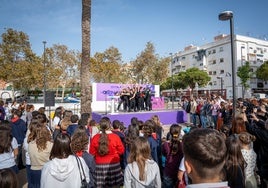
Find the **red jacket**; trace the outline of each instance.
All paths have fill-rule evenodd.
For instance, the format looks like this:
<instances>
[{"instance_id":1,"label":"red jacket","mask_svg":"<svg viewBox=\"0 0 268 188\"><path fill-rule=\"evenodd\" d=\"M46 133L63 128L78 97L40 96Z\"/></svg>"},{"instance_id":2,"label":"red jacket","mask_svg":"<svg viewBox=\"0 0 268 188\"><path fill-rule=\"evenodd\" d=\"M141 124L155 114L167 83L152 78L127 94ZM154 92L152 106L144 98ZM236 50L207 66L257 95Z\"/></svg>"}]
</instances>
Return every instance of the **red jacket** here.
<instances>
[{"instance_id":1,"label":"red jacket","mask_svg":"<svg viewBox=\"0 0 268 188\"><path fill-rule=\"evenodd\" d=\"M109 150L108 154L102 156L98 154L99 139L101 135L102 134L96 134L92 139L90 145L89 153L95 157L96 164L111 164L120 162L120 154L121 156L124 152L124 147L119 136L115 134L110 131L106 131L106 133L108 136L108 146Z\"/></svg>"}]
</instances>

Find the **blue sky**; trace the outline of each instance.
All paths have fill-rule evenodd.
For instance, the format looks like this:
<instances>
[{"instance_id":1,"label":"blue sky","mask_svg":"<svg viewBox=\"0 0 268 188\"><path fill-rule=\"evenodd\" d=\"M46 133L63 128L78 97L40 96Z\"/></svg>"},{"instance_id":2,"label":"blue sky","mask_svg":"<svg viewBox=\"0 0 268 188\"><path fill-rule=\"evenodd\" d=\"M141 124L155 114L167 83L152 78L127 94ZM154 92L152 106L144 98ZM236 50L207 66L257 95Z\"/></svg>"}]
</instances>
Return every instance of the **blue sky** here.
<instances>
[{"instance_id":1,"label":"blue sky","mask_svg":"<svg viewBox=\"0 0 268 188\"><path fill-rule=\"evenodd\" d=\"M165 57L172 53L183 50L184 47L191 44L198 45L213 41L213 37L221 33L229 34L229 22L223 22L218 20L218 14L223 11L230 10L234 12L234 30L235 34L245 35L263 39L268 37L268 23L266 14L268 5L268 0L262 0L255 1L249 0L135 0L92 0L91 33L91 55L93 56L95 52L102 52L112 46L118 48L122 55L122 59L127 62L136 58L139 53L144 50L146 43L150 41L154 44L157 53L161 57ZM0 0L0 34L4 33L6 28L12 28L29 34L32 49L37 55L41 55L43 51L43 45L42 41L47 41L47 47L57 44L62 44L66 45L71 49L81 51L81 0Z\"/></svg>"}]
</instances>

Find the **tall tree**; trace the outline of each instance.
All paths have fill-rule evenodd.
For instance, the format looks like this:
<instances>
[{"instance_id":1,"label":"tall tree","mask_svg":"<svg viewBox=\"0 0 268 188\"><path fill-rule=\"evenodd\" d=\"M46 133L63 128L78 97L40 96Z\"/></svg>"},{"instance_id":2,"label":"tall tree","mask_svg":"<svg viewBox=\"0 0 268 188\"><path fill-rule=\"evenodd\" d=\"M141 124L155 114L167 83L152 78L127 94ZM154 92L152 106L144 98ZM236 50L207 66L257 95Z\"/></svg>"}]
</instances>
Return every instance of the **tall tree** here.
<instances>
[{"instance_id":1,"label":"tall tree","mask_svg":"<svg viewBox=\"0 0 268 188\"><path fill-rule=\"evenodd\" d=\"M56 46L54 43L53 47L49 48L46 49L47 63L46 68L47 66L47 77L48 75L47 85L51 87L52 88L58 88L58 86L62 86L62 99L63 101L65 88L78 80L77 75L79 71L79 66L80 60L79 62L78 56L75 51L71 50L69 50L67 46L57 44Z\"/></svg>"},{"instance_id":2,"label":"tall tree","mask_svg":"<svg viewBox=\"0 0 268 188\"><path fill-rule=\"evenodd\" d=\"M80 74L81 86L81 113L90 113L91 115L92 110L91 106L92 96L90 85L90 34L91 14L91 0L82 0L82 49L81 70Z\"/></svg>"},{"instance_id":3,"label":"tall tree","mask_svg":"<svg viewBox=\"0 0 268 188\"><path fill-rule=\"evenodd\" d=\"M149 75L148 74L150 82L151 83L157 85L161 84L167 78L168 74L168 65L170 61L170 58L156 58L158 59L154 62L153 63L151 70L152 71L148 73Z\"/></svg>"},{"instance_id":4,"label":"tall tree","mask_svg":"<svg viewBox=\"0 0 268 188\"><path fill-rule=\"evenodd\" d=\"M91 58L90 70L94 81L96 82L109 83L118 83L122 82L121 75L123 72L121 71L122 65L121 54L118 49L114 47L110 47L102 53L99 52L95 54L93 58Z\"/></svg>"},{"instance_id":5,"label":"tall tree","mask_svg":"<svg viewBox=\"0 0 268 188\"><path fill-rule=\"evenodd\" d=\"M195 87L197 83L198 85L198 86L202 87L206 86L211 79L211 78L206 72L195 67L188 69L184 72L179 72L178 74L174 75L173 76L173 85L175 90L180 89L186 89L188 86L192 92ZM166 82L162 83L161 88L162 89L170 89L172 85L172 77L168 77L170 78L167 78Z\"/></svg>"},{"instance_id":6,"label":"tall tree","mask_svg":"<svg viewBox=\"0 0 268 188\"><path fill-rule=\"evenodd\" d=\"M132 62L133 68L133 72L136 77L137 82L142 83L152 83L154 80L151 79L151 76L150 76L154 67L155 62L157 62L157 57L155 53L155 48L152 42L147 42L146 47L137 57L135 61Z\"/></svg>"},{"instance_id":7,"label":"tall tree","mask_svg":"<svg viewBox=\"0 0 268 188\"><path fill-rule=\"evenodd\" d=\"M252 77L251 68L249 62L246 62L245 64L239 67L238 66L237 72L237 76L240 78L242 87L243 88L242 91L242 98L244 98L245 93L246 89L250 88L249 87L248 80Z\"/></svg>"},{"instance_id":8,"label":"tall tree","mask_svg":"<svg viewBox=\"0 0 268 188\"><path fill-rule=\"evenodd\" d=\"M2 41L0 44L0 78L9 83L11 83L14 88L19 90L26 89L30 89L31 87L42 86L42 71L43 71L42 60L33 53L31 49L31 46L28 35L21 31L17 31L10 28L6 30L6 32L2 34Z\"/></svg>"},{"instance_id":9,"label":"tall tree","mask_svg":"<svg viewBox=\"0 0 268 188\"><path fill-rule=\"evenodd\" d=\"M192 92L195 87L196 87L196 84L201 87L206 86L211 79L211 78L208 74L208 73L195 67L192 68L188 69L187 69L184 76L183 75L184 80L183 80L191 89Z\"/></svg>"}]
</instances>

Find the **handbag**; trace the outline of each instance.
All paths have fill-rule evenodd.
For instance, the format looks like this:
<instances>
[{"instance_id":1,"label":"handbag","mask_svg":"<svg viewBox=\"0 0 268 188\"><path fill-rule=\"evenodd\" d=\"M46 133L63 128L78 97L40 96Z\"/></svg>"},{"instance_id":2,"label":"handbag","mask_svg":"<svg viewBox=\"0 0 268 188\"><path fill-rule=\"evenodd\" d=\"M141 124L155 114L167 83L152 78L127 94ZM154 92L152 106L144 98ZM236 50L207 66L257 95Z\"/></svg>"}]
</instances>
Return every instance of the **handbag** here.
<instances>
[{"instance_id":1,"label":"handbag","mask_svg":"<svg viewBox=\"0 0 268 188\"><path fill-rule=\"evenodd\" d=\"M77 161L80 175L81 183L81 188L87 188L88 187L88 183L87 183L85 174L81 161L79 157L75 156ZM82 169L83 176L82 178L81 170Z\"/></svg>"}]
</instances>

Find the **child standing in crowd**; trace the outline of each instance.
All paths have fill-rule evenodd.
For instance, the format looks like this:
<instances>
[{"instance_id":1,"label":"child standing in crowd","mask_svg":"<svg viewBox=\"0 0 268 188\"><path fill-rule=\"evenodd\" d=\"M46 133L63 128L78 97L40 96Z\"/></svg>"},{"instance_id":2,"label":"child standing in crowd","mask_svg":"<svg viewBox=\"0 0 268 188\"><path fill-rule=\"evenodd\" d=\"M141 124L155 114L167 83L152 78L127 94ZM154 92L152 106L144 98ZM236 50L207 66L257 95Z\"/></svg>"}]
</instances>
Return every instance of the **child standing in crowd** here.
<instances>
[{"instance_id":1,"label":"child standing in crowd","mask_svg":"<svg viewBox=\"0 0 268 188\"><path fill-rule=\"evenodd\" d=\"M9 122L5 121L2 122L0 122L0 169L10 168L12 170L16 173L19 173L18 168L16 164L15 159L17 157L18 153L18 145L17 141L13 136L12 138L11 129Z\"/></svg>"},{"instance_id":2,"label":"child standing in crowd","mask_svg":"<svg viewBox=\"0 0 268 188\"><path fill-rule=\"evenodd\" d=\"M11 123L12 132L12 136L16 138L18 145L18 151L17 164L19 169L22 169L26 167L23 165L22 156L22 147L24 139L26 135L26 132L27 128L26 124L20 117L22 116L22 112L17 109L16 108L13 112L11 121L12 125Z\"/></svg>"},{"instance_id":3,"label":"child standing in crowd","mask_svg":"<svg viewBox=\"0 0 268 188\"><path fill-rule=\"evenodd\" d=\"M164 157L165 155L166 161L163 173L163 187L168 188L173 188L176 184L178 167L183 156L182 147L180 140L181 127L177 124L172 124L170 128L171 139L170 143L169 141L165 142L162 146L162 153Z\"/></svg>"},{"instance_id":4,"label":"child standing in crowd","mask_svg":"<svg viewBox=\"0 0 268 188\"><path fill-rule=\"evenodd\" d=\"M56 128L57 127L60 125L60 121L62 120L64 111L64 108L60 106L61 107L57 107L55 110L54 115L52 118L52 124L51 128L53 132Z\"/></svg>"},{"instance_id":5,"label":"child standing in crowd","mask_svg":"<svg viewBox=\"0 0 268 188\"><path fill-rule=\"evenodd\" d=\"M187 174L192 180L192 184L187 186L187 188L201 187L208 188L228 188L227 182L222 182L223 175L222 170L225 162L226 154L226 147L224 139L218 131L211 129L204 129L197 129L193 130L188 134L184 135L183 140L183 151L185 159L185 167Z\"/></svg>"},{"instance_id":6,"label":"child standing in crowd","mask_svg":"<svg viewBox=\"0 0 268 188\"><path fill-rule=\"evenodd\" d=\"M89 127L88 127L90 135L90 138L93 138L98 132L99 134L99 130L97 126L97 122L94 120L90 120Z\"/></svg>"},{"instance_id":7,"label":"child standing in crowd","mask_svg":"<svg viewBox=\"0 0 268 188\"><path fill-rule=\"evenodd\" d=\"M135 124L130 124L128 128L126 134L125 141L125 145L124 162L124 166L128 165L127 164L127 159L129 155L131 148L135 140L135 139L139 137L139 126Z\"/></svg>"},{"instance_id":8,"label":"child standing in crowd","mask_svg":"<svg viewBox=\"0 0 268 188\"><path fill-rule=\"evenodd\" d=\"M30 187L40 187L41 171L43 167L44 164L49 161L49 157L51 149L53 145L50 132L47 128L43 123L38 122L36 126L32 126L30 130L30 133L28 139L28 150L30 158L31 164L31 168L30 172L31 176L31 182L28 182Z\"/></svg>"},{"instance_id":9,"label":"child standing in crowd","mask_svg":"<svg viewBox=\"0 0 268 188\"><path fill-rule=\"evenodd\" d=\"M161 188L161 181L159 168L157 164L154 160L151 159L151 153L149 144L146 138L142 137L138 137L135 141L131 148L130 153L128 159L128 164L125 170L124 177L124 186L127 187L143 188L146 187Z\"/></svg>"},{"instance_id":10,"label":"child standing in crowd","mask_svg":"<svg viewBox=\"0 0 268 188\"><path fill-rule=\"evenodd\" d=\"M124 152L124 147L119 137L115 134L111 132L110 127L111 123L108 118L102 118L99 123L101 132L95 135L92 139L90 146L90 153L95 157L96 165L95 175L96 185L97 188L107 187L111 186L112 187L118 187L123 184L123 175L121 170L120 161L120 157Z\"/></svg>"},{"instance_id":11,"label":"child standing in crowd","mask_svg":"<svg viewBox=\"0 0 268 188\"><path fill-rule=\"evenodd\" d=\"M125 149L125 136L123 132L122 133L120 129L122 125L122 123L118 120L114 120L112 124L113 129L112 130L113 133L117 135L118 135L121 140L122 144L123 143ZM120 162L122 170L126 169L125 168L124 162L124 158L125 152L124 154L120 156Z\"/></svg>"},{"instance_id":12,"label":"child standing in crowd","mask_svg":"<svg viewBox=\"0 0 268 188\"><path fill-rule=\"evenodd\" d=\"M245 188L252 188L257 187L257 183L255 175L256 164L256 160L257 156L252 147L252 142L256 140L255 136L251 135L250 134L246 132L243 132L239 134L239 139L241 143L241 151L247 165L246 164L245 173Z\"/></svg>"},{"instance_id":13,"label":"child standing in crowd","mask_svg":"<svg viewBox=\"0 0 268 188\"><path fill-rule=\"evenodd\" d=\"M71 140L68 134L59 133L56 137L49 157L50 161L45 164L42 170L41 183L41 188L50 188L54 187L57 188L66 187L70 187L76 188L81 187L81 176L88 184L90 180L89 177L89 170L85 162L82 158L73 156L70 144L71 144Z\"/></svg>"},{"instance_id":14,"label":"child standing in crowd","mask_svg":"<svg viewBox=\"0 0 268 188\"><path fill-rule=\"evenodd\" d=\"M86 132L86 130L84 126L78 126L75 130L71 138L71 148L74 154L79 157L82 157L86 163L89 169L89 173L90 181L88 188L92 188L95 186L94 182L94 177L93 175L95 171L95 160L91 154L89 154L87 150L88 150L89 138Z\"/></svg>"},{"instance_id":15,"label":"child standing in crowd","mask_svg":"<svg viewBox=\"0 0 268 188\"><path fill-rule=\"evenodd\" d=\"M78 123L79 119L78 115L74 114L75 115L72 115L70 119L71 123L68 127L67 130L67 134L70 136L72 136L78 126Z\"/></svg>"},{"instance_id":16,"label":"child standing in crowd","mask_svg":"<svg viewBox=\"0 0 268 188\"><path fill-rule=\"evenodd\" d=\"M151 155L154 161L158 164L160 164L157 162L161 161L158 159L158 147L159 139L158 135L155 134L155 124L152 120L148 120L146 121L145 122L143 128L144 137L147 138L148 141L150 146L151 151Z\"/></svg>"},{"instance_id":17,"label":"child standing in crowd","mask_svg":"<svg viewBox=\"0 0 268 188\"><path fill-rule=\"evenodd\" d=\"M226 142L227 152L227 156L225 165L226 175L227 180L230 187L240 188L244 188L245 186L245 176L244 172L246 165L246 163L244 159L241 151L241 147L238 135L233 134L228 137L227 136Z\"/></svg>"}]
</instances>

